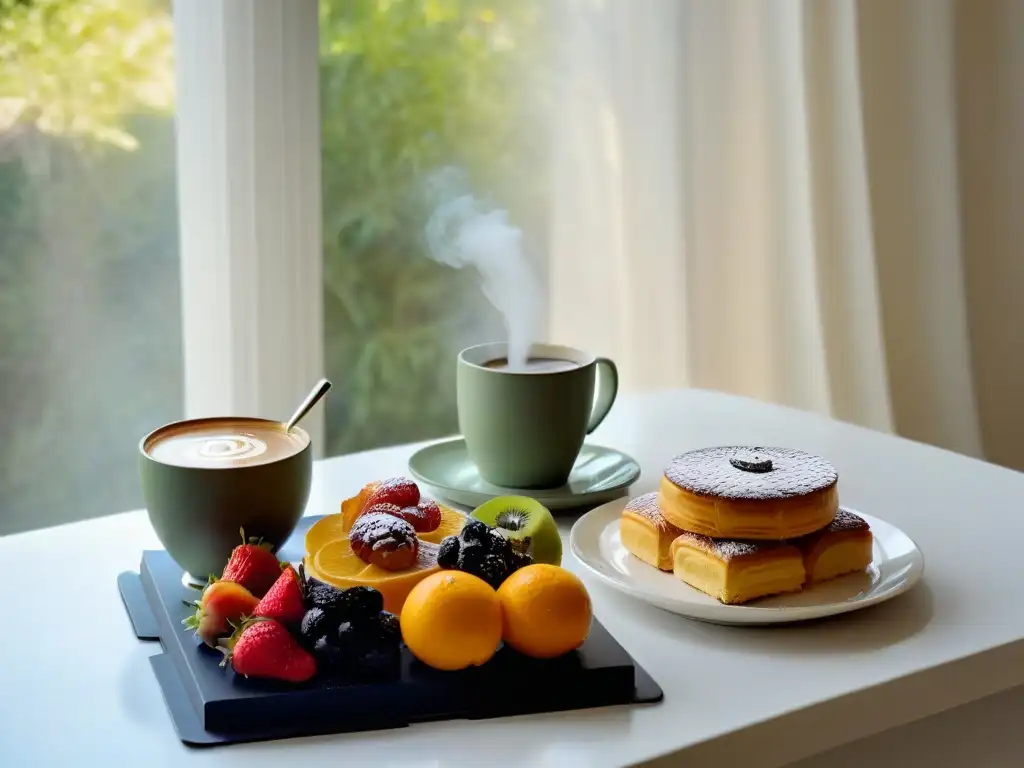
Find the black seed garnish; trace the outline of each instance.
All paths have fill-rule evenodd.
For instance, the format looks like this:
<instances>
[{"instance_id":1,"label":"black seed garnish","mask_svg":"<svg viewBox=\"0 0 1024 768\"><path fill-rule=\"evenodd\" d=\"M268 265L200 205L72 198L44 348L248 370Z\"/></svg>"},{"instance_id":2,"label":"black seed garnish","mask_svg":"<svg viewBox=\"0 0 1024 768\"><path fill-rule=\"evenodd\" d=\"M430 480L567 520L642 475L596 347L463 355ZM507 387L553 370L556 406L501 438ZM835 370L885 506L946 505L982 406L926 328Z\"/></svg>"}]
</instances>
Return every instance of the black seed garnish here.
<instances>
[{"instance_id":1,"label":"black seed garnish","mask_svg":"<svg viewBox=\"0 0 1024 768\"><path fill-rule=\"evenodd\" d=\"M772 471L773 467L772 460L755 453L733 457L729 459L731 465L739 470L754 473L766 473Z\"/></svg>"}]
</instances>

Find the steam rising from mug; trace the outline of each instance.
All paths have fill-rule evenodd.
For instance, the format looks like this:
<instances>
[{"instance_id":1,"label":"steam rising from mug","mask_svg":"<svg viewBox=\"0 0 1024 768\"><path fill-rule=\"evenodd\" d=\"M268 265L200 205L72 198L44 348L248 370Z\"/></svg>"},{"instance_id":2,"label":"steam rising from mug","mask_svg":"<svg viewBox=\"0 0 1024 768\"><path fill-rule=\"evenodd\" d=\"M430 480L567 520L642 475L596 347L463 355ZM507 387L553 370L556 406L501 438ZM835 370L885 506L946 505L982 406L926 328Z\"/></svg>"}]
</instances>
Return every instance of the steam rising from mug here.
<instances>
[{"instance_id":1,"label":"steam rising from mug","mask_svg":"<svg viewBox=\"0 0 1024 768\"><path fill-rule=\"evenodd\" d=\"M429 198L433 211L426 225L425 234L430 253L434 260L456 269L472 266L478 271L483 294L503 317L507 334L509 368L525 367L531 344L539 340L539 325L542 309L539 283L522 248L522 231L508 222L507 212L488 205L471 194L464 174L454 168L446 168L432 174L427 184Z\"/></svg>"}]
</instances>

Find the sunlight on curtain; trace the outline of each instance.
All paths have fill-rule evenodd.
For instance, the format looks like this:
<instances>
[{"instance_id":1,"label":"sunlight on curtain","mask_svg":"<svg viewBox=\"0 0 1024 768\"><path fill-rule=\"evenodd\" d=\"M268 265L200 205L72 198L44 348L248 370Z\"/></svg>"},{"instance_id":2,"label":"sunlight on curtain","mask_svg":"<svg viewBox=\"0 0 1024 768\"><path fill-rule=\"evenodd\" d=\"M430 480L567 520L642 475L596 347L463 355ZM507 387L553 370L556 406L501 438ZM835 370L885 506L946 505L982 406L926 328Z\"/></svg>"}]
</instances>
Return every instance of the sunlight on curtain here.
<instances>
[{"instance_id":1,"label":"sunlight on curtain","mask_svg":"<svg viewBox=\"0 0 1024 768\"><path fill-rule=\"evenodd\" d=\"M763 4L736 2L612 2L579 5L565 22L564 97L560 101L550 276L552 338L585 346L621 361L625 386L636 389L693 386L724 390L814 411L978 456L985 453L1024 468L1024 450L1007 451L1005 423L1024 425L1024 407L994 375L994 360L1009 358L1007 380L1024 386L1020 333L997 328L1009 311L1024 328L1024 309L996 284L996 273L1020 274L1010 245L1017 231L993 199L994 182L1021 200L1020 132L1011 133L1024 93L1019 36L1005 31L1022 12L1011 2L972 4L950 0ZM971 100L987 117L962 107L970 72L990 74ZM997 160L983 137L986 129L1002 149Z\"/></svg>"}]
</instances>

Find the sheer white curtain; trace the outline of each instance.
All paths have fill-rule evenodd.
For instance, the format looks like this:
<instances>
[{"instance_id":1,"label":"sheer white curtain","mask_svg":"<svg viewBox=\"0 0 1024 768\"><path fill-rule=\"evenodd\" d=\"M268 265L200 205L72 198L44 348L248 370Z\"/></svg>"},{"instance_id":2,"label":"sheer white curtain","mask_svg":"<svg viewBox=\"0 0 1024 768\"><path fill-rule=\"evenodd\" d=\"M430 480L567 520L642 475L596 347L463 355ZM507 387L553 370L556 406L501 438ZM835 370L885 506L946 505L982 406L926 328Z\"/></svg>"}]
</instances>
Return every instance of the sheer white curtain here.
<instances>
[{"instance_id":1,"label":"sheer white curtain","mask_svg":"<svg viewBox=\"0 0 1024 768\"><path fill-rule=\"evenodd\" d=\"M556 206L551 254L550 337L617 358L629 389L692 386L725 390L816 411L966 453L1024 467L1024 452L1012 435L1024 425L1024 316L1024 304L1014 298L1024 285L1024 259L1018 251L1023 210L1024 4L1010 0L821 0L610 0L569 5L554 181Z\"/></svg>"}]
</instances>

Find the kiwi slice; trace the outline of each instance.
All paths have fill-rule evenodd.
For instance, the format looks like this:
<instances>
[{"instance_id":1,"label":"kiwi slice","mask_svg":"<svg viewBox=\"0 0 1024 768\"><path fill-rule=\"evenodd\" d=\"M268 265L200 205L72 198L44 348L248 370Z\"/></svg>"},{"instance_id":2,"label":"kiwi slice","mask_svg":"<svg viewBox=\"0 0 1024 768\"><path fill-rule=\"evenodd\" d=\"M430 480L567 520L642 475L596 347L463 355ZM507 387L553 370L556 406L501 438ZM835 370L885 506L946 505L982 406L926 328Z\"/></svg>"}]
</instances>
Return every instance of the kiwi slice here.
<instances>
[{"instance_id":1,"label":"kiwi slice","mask_svg":"<svg viewBox=\"0 0 1024 768\"><path fill-rule=\"evenodd\" d=\"M476 508L471 516L496 529L508 539L516 550L531 556L534 563L561 564L562 542L556 523L549 510L536 500L530 497L509 495L496 497Z\"/></svg>"}]
</instances>

